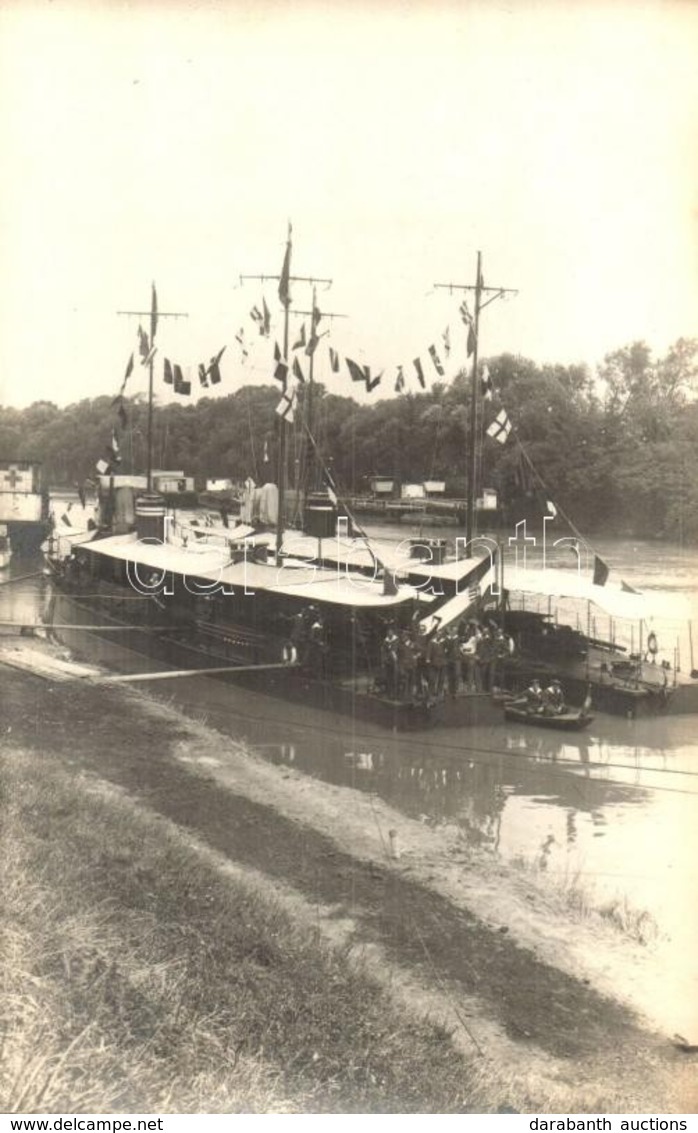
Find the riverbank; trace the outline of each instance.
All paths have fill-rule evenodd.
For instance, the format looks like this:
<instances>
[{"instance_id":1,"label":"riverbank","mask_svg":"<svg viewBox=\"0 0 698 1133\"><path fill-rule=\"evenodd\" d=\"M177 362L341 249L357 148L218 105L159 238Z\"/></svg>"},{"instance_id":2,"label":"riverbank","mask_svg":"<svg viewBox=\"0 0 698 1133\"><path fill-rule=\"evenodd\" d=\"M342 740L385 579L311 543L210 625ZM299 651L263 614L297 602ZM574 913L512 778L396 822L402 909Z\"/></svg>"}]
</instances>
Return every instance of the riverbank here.
<instances>
[{"instance_id":1,"label":"riverbank","mask_svg":"<svg viewBox=\"0 0 698 1133\"><path fill-rule=\"evenodd\" d=\"M5 945L9 978L13 1081L5 1085L15 1109L187 1111L453 1112L494 1110L503 1105L525 1112L690 1112L691 1056L671 1042L683 996L655 950L636 944L593 916L580 919L532 878L468 847L453 829L435 830L396 812L382 801L267 764L232 740L126 687L86 683L54 647L32 640L20 647L31 670L33 653L44 656L44 675L3 667L4 837L6 866ZM49 1007L43 1020L34 1014L37 1001Z\"/></svg>"}]
</instances>

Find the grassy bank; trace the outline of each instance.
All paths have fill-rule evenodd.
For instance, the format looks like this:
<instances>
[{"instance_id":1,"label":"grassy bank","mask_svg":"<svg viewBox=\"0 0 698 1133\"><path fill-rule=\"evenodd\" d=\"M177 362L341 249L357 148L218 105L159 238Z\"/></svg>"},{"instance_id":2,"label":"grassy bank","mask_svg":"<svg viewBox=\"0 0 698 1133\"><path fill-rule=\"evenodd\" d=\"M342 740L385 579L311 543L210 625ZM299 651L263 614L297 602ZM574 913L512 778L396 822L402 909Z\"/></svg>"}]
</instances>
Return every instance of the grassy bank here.
<instances>
[{"instance_id":1,"label":"grassy bank","mask_svg":"<svg viewBox=\"0 0 698 1133\"><path fill-rule=\"evenodd\" d=\"M221 875L172 831L113 790L104 792L90 776L69 773L33 752L6 749L3 770L1 941L3 968L1 1107L5 1111L323 1112L448 1112L463 1110L473 1101L469 1068L441 1026L399 1017L384 992L323 945L314 931L292 922L284 911L243 883Z\"/></svg>"}]
</instances>

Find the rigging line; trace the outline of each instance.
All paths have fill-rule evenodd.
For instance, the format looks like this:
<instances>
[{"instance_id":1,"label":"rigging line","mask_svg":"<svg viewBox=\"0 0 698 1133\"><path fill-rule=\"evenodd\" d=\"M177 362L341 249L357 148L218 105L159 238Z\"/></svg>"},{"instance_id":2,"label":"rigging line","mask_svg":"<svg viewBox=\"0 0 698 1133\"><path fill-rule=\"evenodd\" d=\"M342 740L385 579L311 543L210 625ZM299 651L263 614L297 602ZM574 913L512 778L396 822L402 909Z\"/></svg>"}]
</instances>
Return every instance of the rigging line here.
<instances>
[{"instance_id":1,"label":"rigging line","mask_svg":"<svg viewBox=\"0 0 698 1133\"><path fill-rule=\"evenodd\" d=\"M376 567L386 571L387 569L374 550L367 534L355 518L344 498L337 492L337 499L351 521L353 529L357 531L364 542ZM327 482L331 484L335 484L334 478L330 473L316 442L307 424L304 419L303 425L317 459L321 467Z\"/></svg>"},{"instance_id":2,"label":"rigging line","mask_svg":"<svg viewBox=\"0 0 698 1133\"><path fill-rule=\"evenodd\" d=\"M547 493L550 491L544 480L527 451L520 438L517 429L511 421L511 430L513 434L520 451L543 490ZM587 548L594 553L596 553L594 548L583 534L579 530L566 513L560 504L556 502L557 509L577 539Z\"/></svg>"}]
</instances>

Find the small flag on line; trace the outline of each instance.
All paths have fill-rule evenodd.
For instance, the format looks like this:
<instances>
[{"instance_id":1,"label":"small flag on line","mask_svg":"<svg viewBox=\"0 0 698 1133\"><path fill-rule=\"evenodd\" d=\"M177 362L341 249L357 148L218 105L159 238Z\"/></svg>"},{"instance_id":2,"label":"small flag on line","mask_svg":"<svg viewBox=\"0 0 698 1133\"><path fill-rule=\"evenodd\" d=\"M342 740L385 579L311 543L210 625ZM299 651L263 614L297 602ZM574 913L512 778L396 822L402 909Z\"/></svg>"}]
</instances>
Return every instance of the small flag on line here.
<instances>
[{"instance_id":1,"label":"small flag on line","mask_svg":"<svg viewBox=\"0 0 698 1133\"><path fill-rule=\"evenodd\" d=\"M598 555L594 555L593 582L594 585L604 586L609 576L610 570L607 564Z\"/></svg>"},{"instance_id":2,"label":"small flag on line","mask_svg":"<svg viewBox=\"0 0 698 1133\"><path fill-rule=\"evenodd\" d=\"M434 345L431 345L428 350L434 366L439 376L444 376L445 372L442 364Z\"/></svg>"},{"instance_id":3,"label":"small flag on line","mask_svg":"<svg viewBox=\"0 0 698 1133\"><path fill-rule=\"evenodd\" d=\"M426 388L426 383L420 358L415 358L413 361L413 365L414 365L419 383L421 388L424 389Z\"/></svg>"}]
</instances>

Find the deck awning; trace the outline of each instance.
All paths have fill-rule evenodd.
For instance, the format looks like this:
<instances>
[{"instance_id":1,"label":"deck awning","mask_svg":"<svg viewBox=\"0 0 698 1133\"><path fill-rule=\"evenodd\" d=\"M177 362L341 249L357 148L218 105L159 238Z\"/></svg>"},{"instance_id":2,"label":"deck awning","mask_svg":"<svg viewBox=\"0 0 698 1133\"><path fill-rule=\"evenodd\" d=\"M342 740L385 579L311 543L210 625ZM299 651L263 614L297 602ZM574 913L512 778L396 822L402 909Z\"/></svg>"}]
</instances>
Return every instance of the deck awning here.
<instances>
[{"instance_id":1,"label":"deck awning","mask_svg":"<svg viewBox=\"0 0 698 1133\"><path fill-rule=\"evenodd\" d=\"M546 569L542 570L529 570L515 569L505 576L505 588L510 591L549 597L577 599L594 604L612 617L629 620L649 620L655 617L679 620L690 620L692 613L692 604L686 595L653 591L638 593L624 590L620 587L607 584L603 586L595 584L575 570ZM698 610L693 609L693 616L698 615Z\"/></svg>"}]
</instances>

